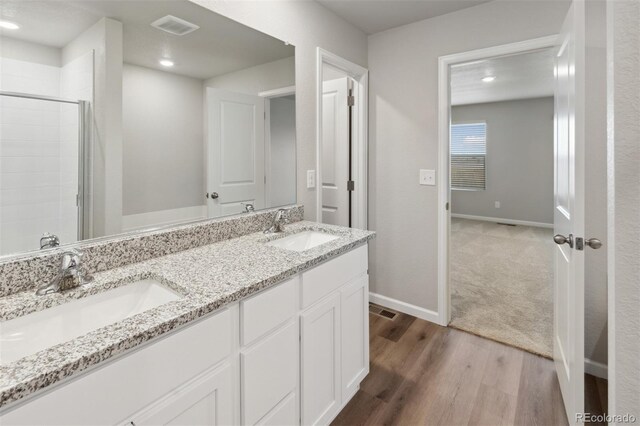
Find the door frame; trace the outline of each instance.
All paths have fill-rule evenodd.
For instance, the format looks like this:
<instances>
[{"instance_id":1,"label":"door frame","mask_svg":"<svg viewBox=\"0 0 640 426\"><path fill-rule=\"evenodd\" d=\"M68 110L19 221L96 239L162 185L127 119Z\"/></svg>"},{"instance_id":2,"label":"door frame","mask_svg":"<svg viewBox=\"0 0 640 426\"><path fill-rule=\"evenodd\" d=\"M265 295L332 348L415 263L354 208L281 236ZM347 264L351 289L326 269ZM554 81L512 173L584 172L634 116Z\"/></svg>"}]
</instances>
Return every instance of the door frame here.
<instances>
[{"instance_id":1,"label":"door frame","mask_svg":"<svg viewBox=\"0 0 640 426\"><path fill-rule=\"evenodd\" d=\"M265 148L264 152L265 168L265 206L271 206L271 135L270 116L270 103L271 99L288 96L296 94L296 87L294 85L261 92L257 94L265 99L264 105L265 118L264 133L265 131L264 140ZM297 119L296 121L296 136L297 134ZM297 149L297 140L296 142L296 151ZM296 169L296 176L297 174L297 167Z\"/></svg>"},{"instance_id":2,"label":"door frame","mask_svg":"<svg viewBox=\"0 0 640 426\"><path fill-rule=\"evenodd\" d=\"M322 127L323 119L322 112L323 90L323 65L327 64L344 72L346 76L351 77L355 82L353 90L355 98L355 104L353 108L352 145L352 173L355 183L355 187L352 196L352 202L351 223L354 228L367 229L368 225L367 193L368 177L368 130L367 126L368 110L368 70L363 67L319 47L317 51L316 70L316 181L315 189L316 193L316 221L321 222L322 218Z\"/></svg>"},{"instance_id":3,"label":"door frame","mask_svg":"<svg viewBox=\"0 0 640 426\"><path fill-rule=\"evenodd\" d=\"M438 278L438 325L447 326L451 320L451 292L449 280L450 261L450 227L451 211L446 207L451 200L449 184L450 175L449 166L450 122L450 66L462 63L487 59L502 56L525 53L531 51L557 46L558 34L543 37L464 52L439 57L438 64L439 69L438 78L438 155L437 189L438 197L438 246L437 250Z\"/></svg>"}]
</instances>

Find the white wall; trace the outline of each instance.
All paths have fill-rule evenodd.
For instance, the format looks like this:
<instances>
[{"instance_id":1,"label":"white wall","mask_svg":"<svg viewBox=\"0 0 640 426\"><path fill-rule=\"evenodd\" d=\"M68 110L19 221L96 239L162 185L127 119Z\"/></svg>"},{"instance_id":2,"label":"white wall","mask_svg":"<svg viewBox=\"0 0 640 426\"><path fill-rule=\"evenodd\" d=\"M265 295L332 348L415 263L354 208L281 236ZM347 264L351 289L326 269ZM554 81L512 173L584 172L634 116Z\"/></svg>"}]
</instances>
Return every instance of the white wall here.
<instances>
[{"instance_id":1,"label":"white wall","mask_svg":"<svg viewBox=\"0 0 640 426\"><path fill-rule=\"evenodd\" d=\"M437 312L437 187L418 186L418 172L419 168L436 169L438 158L438 56L550 35L558 32L569 5L564 2L515 1L506 2L499 1L484 4L449 14L371 35L369 41L370 94L369 220L370 227L379 232L370 249L371 291L417 306L426 316Z\"/></svg>"},{"instance_id":2,"label":"white wall","mask_svg":"<svg viewBox=\"0 0 640 426\"><path fill-rule=\"evenodd\" d=\"M615 352L609 357L609 413L616 415L630 414L640 418L640 325L640 244L640 167L640 58L640 1L608 0L607 6L608 104L607 108L608 128L608 222L609 290L609 347L615 347Z\"/></svg>"},{"instance_id":3,"label":"white wall","mask_svg":"<svg viewBox=\"0 0 640 426\"><path fill-rule=\"evenodd\" d=\"M211 78L205 81L205 86L222 89L245 94L256 95L260 92L287 87L295 85L295 56L267 63Z\"/></svg>"},{"instance_id":4,"label":"white wall","mask_svg":"<svg viewBox=\"0 0 640 426\"><path fill-rule=\"evenodd\" d=\"M203 116L204 94L202 80L128 64L124 64L123 72L123 216L204 205L204 167L205 149Z\"/></svg>"},{"instance_id":5,"label":"white wall","mask_svg":"<svg viewBox=\"0 0 640 426\"><path fill-rule=\"evenodd\" d=\"M306 189L306 169L315 169L316 95L315 91L316 63L316 47L321 47L360 65L367 66L367 38L365 34L314 1L238 1L208 0L191 0L216 12L277 38L289 42L296 47L296 92L297 148L297 201L305 206L305 219L315 219L315 190Z\"/></svg>"},{"instance_id":6,"label":"white wall","mask_svg":"<svg viewBox=\"0 0 640 426\"><path fill-rule=\"evenodd\" d=\"M290 96L270 99L270 159L269 206L273 207L296 204L296 130L295 107L295 98Z\"/></svg>"},{"instance_id":7,"label":"white wall","mask_svg":"<svg viewBox=\"0 0 640 426\"><path fill-rule=\"evenodd\" d=\"M7 58L28 62L57 67L61 67L61 50L57 48L29 42L8 37L3 34L0 40L0 56Z\"/></svg>"},{"instance_id":8,"label":"white wall","mask_svg":"<svg viewBox=\"0 0 640 426\"><path fill-rule=\"evenodd\" d=\"M540 98L457 106L451 108L451 119L453 124L477 121L486 121L487 130L486 189L478 191L451 190L451 210L453 214L458 214L526 221L548 224L553 224L553 148L554 140L553 131L554 99L548 98ZM495 208L495 201L501 202L500 209Z\"/></svg>"},{"instance_id":9,"label":"white wall","mask_svg":"<svg viewBox=\"0 0 640 426\"><path fill-rule=\"evenodd\" d=\"M122 77L123 55L123 32L122 23L108 18L103 18L76 38L62 49L62 63L66 64L79 57L94 51L94 101L92 106L93 120L92 136L93 178L91 201L93 208L93 225L92 234L86 237L97 237L121 233L122 209Z\"/></svg>"}]
</instances>

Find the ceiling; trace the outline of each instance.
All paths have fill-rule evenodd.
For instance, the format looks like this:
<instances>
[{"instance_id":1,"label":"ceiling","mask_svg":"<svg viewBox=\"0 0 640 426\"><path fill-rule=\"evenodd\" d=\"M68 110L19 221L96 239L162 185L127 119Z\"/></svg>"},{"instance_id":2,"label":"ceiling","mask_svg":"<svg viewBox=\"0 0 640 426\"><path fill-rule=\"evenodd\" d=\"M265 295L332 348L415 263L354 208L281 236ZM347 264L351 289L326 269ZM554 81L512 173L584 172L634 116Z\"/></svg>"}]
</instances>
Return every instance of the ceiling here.
<instances>
[{"instance_id":1,"label":"ceiling","mask_svg":"<svg viewBox=\"0 0 640 426\"><path fill-rule=\"evenodd\" d=\"M315 0L366 33L371 34L426 19L431 18L488 2L488 0L361 0Z\"/></svg>"},{"instance_id":2,"label":"ceiling","mask_svg":"<svg viewBox=\"0 0 640 426\"><path fill-rule=\"evenodd\" d=\"M224 17L186 0L102 0L92 1L2 0L2 17L22 25L19 30L3 33L14 38L59 48L63 47L104 16L123 22L124 52L124 62L201 79L208 78L293 56L295 49L281 41ZM150 23L170 14L200 26L198 30L183 36L176 36L151 27ZM169 58L176 63L172 68L161 67L157 62L162 58Z\"/></svg>"},{"instance_id":3,"label":"ceiling","mask_svg":"<svg viewBox=\"0 0 640 426\"><path fill-rule=\"evenodd\" d=\"M554 92L554 58L555 54L553 49L544 49L533 52L495 58L464 64L452 66L451 73L451 105L460 105L552 96ZM482 78L487 76L495 76L495 80L491 82L483 82Z\"/></svg>"}]
</instances>

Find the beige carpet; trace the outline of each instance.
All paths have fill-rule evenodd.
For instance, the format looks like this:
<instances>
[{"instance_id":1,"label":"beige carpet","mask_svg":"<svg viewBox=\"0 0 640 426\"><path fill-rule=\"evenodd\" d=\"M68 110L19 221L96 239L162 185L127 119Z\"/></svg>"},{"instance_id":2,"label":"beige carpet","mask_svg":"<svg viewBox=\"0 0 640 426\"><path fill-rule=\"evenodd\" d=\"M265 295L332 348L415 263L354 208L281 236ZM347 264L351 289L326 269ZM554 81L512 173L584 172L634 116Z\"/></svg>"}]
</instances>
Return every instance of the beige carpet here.
<instances>
[{"instance_id":1,"label":"beige carpet","mask_svg":"<svg viewBox=\"0 0 640 426\"><path fill-rule=\"evenodd\" d=\"M452 317L451 326L548 357L552 357L553 309L552 299L553 273L553 251L552 230L538 227L501 225L494 223L452 218L451 235L451 289Z\"/></svg>"}]
</instances>

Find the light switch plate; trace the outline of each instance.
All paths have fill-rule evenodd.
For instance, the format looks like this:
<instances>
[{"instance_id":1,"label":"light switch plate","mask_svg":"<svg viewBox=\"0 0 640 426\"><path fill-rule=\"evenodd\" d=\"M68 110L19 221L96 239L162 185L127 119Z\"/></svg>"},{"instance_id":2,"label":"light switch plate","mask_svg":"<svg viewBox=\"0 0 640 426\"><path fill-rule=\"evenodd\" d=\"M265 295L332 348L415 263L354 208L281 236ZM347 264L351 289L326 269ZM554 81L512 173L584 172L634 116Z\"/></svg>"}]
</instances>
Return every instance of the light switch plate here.
<instances>
[{"instance_id":1,"label":"light switch plate","mask_svg":"<svg viewBox=\"0 0 640 426\"><path fill-rule=\"evenodd\" d=\"M435 170L420 169L419 178L419 184L422 185L428 185L433 186L436 184L435 181Z\"/></svg>"},{"instance_id":2,"label":"light switch plate","mask_svg":"<svg viewBox=\"0 0 640 426\"><path fill-rule=\"evenodd\" d=\"M315 188L315 170L307 170L307 188L310 189Z\"/></svg>"}]
</instances>

